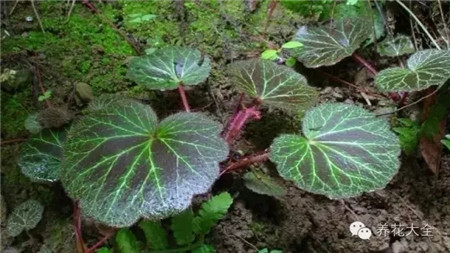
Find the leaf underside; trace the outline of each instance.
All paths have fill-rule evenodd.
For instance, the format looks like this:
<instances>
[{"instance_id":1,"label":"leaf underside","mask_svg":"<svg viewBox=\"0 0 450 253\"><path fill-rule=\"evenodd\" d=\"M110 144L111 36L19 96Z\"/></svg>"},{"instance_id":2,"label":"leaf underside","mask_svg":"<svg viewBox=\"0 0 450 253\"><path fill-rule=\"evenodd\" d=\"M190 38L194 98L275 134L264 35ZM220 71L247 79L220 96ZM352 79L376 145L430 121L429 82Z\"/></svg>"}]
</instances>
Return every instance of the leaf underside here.
<instances>
[{"instance_id":1,"label":"leaf underside","mask_svg":"<svg viewBox=\"0 0 450 253\"><path fill-rule=\"evenodd\" d=\"M63 153L63 149L62 148L66 138L66 129L58 130L46 129L34 136L24 144L20 154L18 164L23 174L35 181L48 181L52 182L59 180L59 175Z\"/></svg>"},{"instance_id":2,"label":"leaf underside","mask_svg":"<svg viewBox=\"0 0 450 253\"><path fill-rule=\"evenodd\" d=\"M7 231L9 235L14 237L18 235L24 230L29 230L35 228L41 219L44 207L37 201L31 199L24 202L15 208L8 218L7 225Z\"/></svg>"},{"instance_id":3,"label":"leaf underside","mask_svg":"<svg viewBox=\"0 0 450 253\"><path fill-rule=\"evenodd\" d=\"M229 65L229 74L234 85L241 91L252 97L261 99L263 103L269 105L284 109L308 109L317 99L318 94L315 88L307 85L307 81L305 77L288 67L279 65L271 61L259 59L250 59L252 60L239 61Z\"/></svg>"},{"instance_id":4,"label":"leaf underside","mask_svg":"<svg viewBox=\"0 0 450 253\"><path fill-rule=\"evenodd\" d=\"M209 57L203 56L199 51L195 49L176 47L167 47L169 48L157 49L153 54L133 58L129 63L128 77L137 83L149 89L164 90L176 89L181 84L190 86L192 85L196 85L206 80L209 75L211 69Z\"/></svg>"},{"instance_id":5,"label":"leaf underside","mask_svg":"<svg viewBox=\"0 0 450 253\"><path fill-rule=\"evenodd\" d=\"M382 42L377 44L377 49L378 53L382 56L396 57L401 55L414 53L415 49L413 44L409 36L401 35L398 36L394 38L389 37L382 41Z\"/></svg>"},{"instance_id":6,"label":"leaf underside","mask_svg":"<svg viewBox=\"0 0 450 253\"><path fill-rule=\"evenodd\" d=\"M424 89L436 85L440 86L446 82L450 76L450 50L442 50L430 49L428 50L420 51L413 54L407 61L407 68L394 67L386 69L378 73L375 78L375 83L381 91L390 91L394 92L407 91L415 91Z\"/></svg>"},{"instance_id":7,"label":"leaf underside","mask_svg":"<svg viewBox=\"0 0 450 253\"><path fill-rule=\"evenodd\" d=\"M398 156L400 155L400 146L398 138L389 128L388 123L363 109L357 106L337 103L329 103L314 108L307 112L302 124L304 136L296 135L283 135L275 139L271 147L270 159L277 164L277 168L281 176L286 179L294 181L299 188L315 193L322 194L334 198L342 198L356 196L364 192L372 191L383 187L387 184L398 170L400 163Z\"/></svg>"},{"instance_id":8,"label":"leaf underside","mask_svg":"<svg viewBox=\"0 0 450 253\"><path fill-rule=\"evenodd\" d=\"M75 199L80 199L81 208L85 214L111 226L119 227L132 225L138 218L161 219L180 212L188 207L193 195L206 192L219 174L219 162L227 157L228 149L226 144L219 136L219 125L200 113L180 113L170 116L158 123L156 115L150 107L129 99L127 103L123 101L100 110L92 111L71 127L64 151L65 158L62 165L61 180L69 195Z\"/></svg>"},{"instance_id":9,"label":"leaf underside","mask_svg":"<svg viewBox=\"0 0 450 253\"><path fill-rule=\"evenodd\" d=\"M290 50L291 55L295 57L307 67L310 68L316 68L322 66L328 66L333 65L345 58L353 54L354 51L359 48L361 43L370 37L373 29L371 23L364 19L354 18L347 18L334 21L333 23L323 25L318 27L301 26L295 36L294 40L301 42L304 46L299 48Z\"/></svg>"}]
</instances>

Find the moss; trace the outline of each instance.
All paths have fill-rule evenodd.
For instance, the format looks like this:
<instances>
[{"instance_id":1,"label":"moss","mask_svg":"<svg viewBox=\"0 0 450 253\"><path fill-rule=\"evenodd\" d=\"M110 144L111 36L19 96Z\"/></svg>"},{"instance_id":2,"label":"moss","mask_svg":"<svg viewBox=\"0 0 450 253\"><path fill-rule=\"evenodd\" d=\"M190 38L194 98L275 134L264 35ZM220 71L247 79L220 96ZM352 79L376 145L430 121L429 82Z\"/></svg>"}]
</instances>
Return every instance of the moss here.
<instances>
[{"instance_id":1,"label":"moss","mask_svg":"<svg viewBox=\"0 0 450 253\"><path fill-rule=\"evenodd\" d=\"M21 92L17 92L12 95L2 92L1 97L1 106L2 116L1 114L2 121L1 128L3 138L14 138L21 134L20 133L25 131L24 123L29 114L28 113L26 107L26 101L29 97L30 93L29 89Z\"/></svg>"}]
</instances>

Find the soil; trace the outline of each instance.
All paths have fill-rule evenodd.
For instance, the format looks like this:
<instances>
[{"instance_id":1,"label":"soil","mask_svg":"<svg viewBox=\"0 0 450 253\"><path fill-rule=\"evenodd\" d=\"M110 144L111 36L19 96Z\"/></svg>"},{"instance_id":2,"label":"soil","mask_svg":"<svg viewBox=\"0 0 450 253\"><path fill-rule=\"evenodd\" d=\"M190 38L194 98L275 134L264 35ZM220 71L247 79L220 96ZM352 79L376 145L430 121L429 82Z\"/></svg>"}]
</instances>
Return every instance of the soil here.
<instances>
[{"instance_id":1,"label":"soil","mask_svg":"<svg viewBox=\"0 0 450 253\"><path fill-rule=\"evenodd\" d=\"M260 165L261 169L274 177L287 191L286 195L278 198L257 194L245 188L241 179L242 171L224 175L213 187L213 192L228 191L234 195L234 203L227 214L205 239L213 245L218 253L252 253L264 248L279 249L286 253L314 252L321 253L359 252L382 253L421 252L450 252L450 153L443 154L440 172L436 177L417 156L403 157L403 165L398 173L385 189L342 200L333 200L298 189L292 183L281 180L270 162ZM41 245L47 245L51 252L68 252L74 244L74 237L71 231L71 200L66 197L61 185L45 185L33 183L21 174L16 162L20 147L19 142L2 149L2 205L2 252L37 252ZM250 37L238 34L236 38L226 38L223 44L211 46L205 42L189 41L194 45L202 47L212 52L213 70L206 84L187 91L193 111L204 111L224 125L235 107L239 95L225 77L223 70L228 62L249 58L261 49L252 47ZM299 132L298 116L271 108L263 108L263 120L250 123L234 145L236 157L267 148L275 137L282 133ZM298 70L308 78L312 84L321 90L320 102L335 101L358 104L372 111L392 110L389 98L369 95L370 104L361 92L349 87L341 86L320 77L320 73L297 66ZM24 234L16 239L4 237L5 214L27 198L36 198L46 205L43 222L31 232L32 240ZM60 76L52 71L50 66L55 64L55 59L40 51L42 58L40 63L44 76L45 86L54 91L51 101L60 108L70 111L62 113L64 122L80 115L85 104L74 104L72 84L79 81ZM117 93L131 96L152 106L161 118L181 110L177 92L141 92L127 81L123 81ZM336 66L322 69L353 82L369 91L373 88L373 77L364 69L347 59ZM283 12L277 8L273 17L278 26L269 26L268 37L276 42L285 41L292 35L292 26L298 24L291 15L282 22ZM363 240L351 234L349 227L354 221L361 221L374 233L370 240ZM33 94L27 94L25 100L20 102L35 111L45 109L43 103L37 106L36 79L33 83ZM1 62L9 67L30 64L30 56L14 55ZM245 28L242 16L230 21L231 16L221 14L227 27ZM96 228L87 218L85 233L88 242L95 241ZM24 128L17 132L5 131L2 124L2 138L28 137ZM38 25L31 26L23 21L18 23L16 30L32 29L39 30ZM176 24L183 28L186 22L193 22L192 17L176 19ZM390 229L388 236L377 234L385 223ZM95 95L111 92L100 87L93 87ZM17 12L22 13L30 10L29 6L19 5ZM391 232L396 225L403 229L404 234ZM411 232L407 227L416 227L412 234L405 235ZM55 121L51 113L45 117ZM2 112L8 109L2 102ZM6 98L16 97L8 92ZM379 66L391 64L379 62ZM427 227L430 233L424 234ZM84 10L83 15L90 12Z\"/></svg>"}]
</instances>

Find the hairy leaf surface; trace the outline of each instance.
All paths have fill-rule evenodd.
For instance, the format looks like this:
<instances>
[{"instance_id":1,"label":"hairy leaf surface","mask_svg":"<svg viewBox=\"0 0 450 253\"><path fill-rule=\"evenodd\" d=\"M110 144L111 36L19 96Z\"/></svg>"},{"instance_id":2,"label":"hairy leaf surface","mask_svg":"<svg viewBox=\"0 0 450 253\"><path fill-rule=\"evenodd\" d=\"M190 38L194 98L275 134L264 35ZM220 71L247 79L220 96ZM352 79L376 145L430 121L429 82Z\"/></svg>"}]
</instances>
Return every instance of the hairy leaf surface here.
<instances>
[{"instance_id":1,"label":"hairy leaf surface","mask_svg":"<svg viewBox=\"0 0 450 253\"><path fill-rule=\"evenodd\" d=\"M303 136L297 135L282 135L275 139L271 147L270 159L277 164L277 168L281 176L295 182L297 186L311 192L325 195L334 198L352 197L368 191L372 191L384 187L391 179L398 170L400 163L398 156L400 155L400 146L398 138L389 128L388 123L362 108L352 105L337 103L328 103L314 108L307 112L302 124Z\"/></svg>"},{"instance_id":2,"label":"hairy leaf surface","mask_svg":"<svg viewBox=\"0 0 450 253\"><path fill-rule=\"evenodd\" d=\"M42 219L43 207L38 201L30 199L24 202L15 208L8 218L7 223L7 231L9 235L14 237L20 234L24 230L29 230L35 228L38 223Z\"/></svg>"},{"instance_id":3,"label":"hairy leaf surface","mask_svg":"<svg viewBox=\"0 0 450 253\"><path fill-rule=\"evenodd\" d=\"M392 38L388 37L380 43L377 44L377 49L378 53L382 56L387 56L392 57L399 56L401 55L414 53L415 49L413 44L409 36L401 35L398 36L394 38Z\"/></svg>"},{"instance_id":4,"label":"hairy leaf surface","mask_svg":"<svg viewBox=\"0 0 450 253\"><path fill-rule=\"evenodd\" d=\"M429 50L420 51L413 54L407 61L407 68L393 67L395 68L389 68L379 72L375 78L375 82L379 89L383 91L415 91L424 89L434 85L443 85L450 76L450 50L445 50L427 49Z\"/></svg>"},{"instance_id":5,"label":"hairy leaf surface","mask_svg":"<svg viewBox=\"0 0 450 253\"><path fill-rule=\"evenodd\" d=\"M211 67L209 58L207 56L203 56L199 51L195 49L176 47L170 47L157 50L153 54L133 58L130 62L128 73L128 77L137 83L149 89L165 90L177 88L181 83L184 85L196 85L206 80L209 75Z\"/></svg>"},{"instance_id":6,"label":"hairy leaf surface","mask_svg":"<svg viewBox=\"0 0 450 253\"><path fill-rule=\"evenodd\" d=\"M322 66L326 66L333 65L345 58L353 54L354 51L359 48L361 43L370 37L372 33L372 24L368 20L357 18L347 18L343 19L337 20L332 23L323 25L318 27L312 27L304 26L300 27L296 34L294 39L302 43L303 47L290 50L288 51L307 67L310 68L316 68Z\"/></svg>"},{"instance_id":7,"label":"hairy leaf surface","mask_svg":"<svg viewBox=\"0 0 450 253\"><path fill-rule=\"evenodd\" d=\"M59 130L45 129L38 134L33 136L32 138L25 143L21 151L18 164L21 169L22 173L31 179L37 181L48 181L52 182L58 180L61 167L61 162L63 155L63 150L62 148L66 138L66 130Z\"/></svg>"},{"instance_id":8,"label":"hairy leaf surface","mask_svg":"<svg viewBox=\"0 0 450 253\"><path fill-rule=\"evenodd\" d=\"M251 59L253 60L239 61L234 63L229 66L229 74L234 85L241 91L254 98L262 99L263 104L272 105L281 108L288 108L305 109L312 105L316 100L318 95L316 89L307 85L307 81L305 77L288 67L279 65L270 61L258 59Z\"/></svg>"},{"instance_id":9,"label":"hairy leaf surface","mask_svg":"<svg viewBox=\"0 0 450 253\"><path fill-rule=\"evenodd\" d=\"M156 115L149 106L130 100L88 113L70 129L68 140L64 148L65 159L62 165L61 180L70 196L80 200L81 208L85 214L109 225L118 227L132 225L140 216L158 220L180 212L188 207L193 195L206 192L219 174L219 162L227 157L228 149L226 144L219 136L219 125L202 114L196 113L179 113L168 117L158 123Z\"/></svg>"}]
</instances>

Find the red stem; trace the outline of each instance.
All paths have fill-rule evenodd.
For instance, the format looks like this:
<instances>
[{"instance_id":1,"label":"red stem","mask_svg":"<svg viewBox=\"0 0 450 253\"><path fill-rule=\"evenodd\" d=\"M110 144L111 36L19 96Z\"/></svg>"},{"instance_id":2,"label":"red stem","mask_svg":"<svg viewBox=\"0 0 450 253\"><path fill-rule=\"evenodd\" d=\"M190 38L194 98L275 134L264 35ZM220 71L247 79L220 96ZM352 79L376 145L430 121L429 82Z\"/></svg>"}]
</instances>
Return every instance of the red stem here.
<instances>
[{"instance_id":1,"label":"red stem","mask_svg":"<svg viewBox=\"0 0 450 253\"><path fill-rule=\"evenodd\" d=\"M37 65L38 59L38 55L35 51L34 53L35 59L35 72L37 79L39 87L41 91L42 95L44 95L46 91L42 83L41 77L39 69ZM51 104L49 100L48 99L46 100L45 101L48 108L51 107Z\"/></svg>"},{"instance_id":2,"label":"red stem","mask_svg":"<svg viewBox=\"0 0 450 253\"><path fill-rule=\"evenodd\" d=\"M242 157L241 159L228 165L220 174L221 175L222 175L228 172L237 170L245 167L251 164L264 162L269 159L269 154L268 149L264 151L259 153L255 153L247 156Z\"/></svg>"},{"instance_id":3,"label":"red stem","mask_svg":"<svg viewBox=\"0 0 450 253\"><path fill-rule=\"evenodd\" d=\"M262 35L265 36L268 28L269 23L274 11L276 8L278 4L278 0L273 0L269 3L268 8L268 15L266 17L264 26Z\"/></svg>"},{"instance_id":4,"label":"red stem","mask_svg":"<svg viewBox=\"0 0 450 253\"><path fill-rule=\"evenodd\" d=\"M28 140L24 138L17 138L15 139L11 139L3 141L0 142L0 146L11 144L13 144L19 142L24 142Z\"/></svg>"},{"instance_id":5,"label":"red stem","mask_svg":"<svg viewBox=\"0 0 450 253\"><path fill-rule=\"evenodd\" d=\"M77 245L77 251L85 252L85 244L82 237L81 222L80 209L78 203L78 201L74 201L74 205L73 216L74 227Z\"/></svg>"},{"instance_id":6,"label":"red stem","mask_svg":"<svg viewBox=\"0 0 450 253\"><path fill-rule=\"evenodd\" d=\"M180 84L178 87L179 94L180 94L183 105L186 112L190 112L190 108L188 102L185 91L184 90L182 85Z\"/></svg>"},{"instance_id":7,"label":"red stem","mask_svg":"<svg viewBox=\"0 0 450 253\"><path fill-rule=\"evenodd\" d=\"M222 137L226 140L228 144L230 144L234 138L238 135L243 128L247 122L248 120L252 119L259 120L261 117L260 112L258 108L260 103L259 100L254 100L254 101L251 106L247 108L243 108L233 115L228 125L227 129L223 132Z\"/></svg>"},{"instance_id":8,"label":"red stem","mask_svg":"<svg viewBox=\"0 0 450 253\"><path fill-rule=\"evenodd\" d=\"M377 73L377 71L373 68L371 64L370 64L360 56L356 53L355 53L352 55L353 59L354 59L360 63L365 67L374 75L378 74Z\"/></svg>"},{"instance_id":9,"label":"red stem","mask_svg":"<svg viewBox=\"0 0 450 253\"><path fill-rule=\"evenodd\" d=\"M114 233L110 233L112 234L109 234L105 236L99 241L91 247L87 249L85 253L91 253L93 252L102 245L110 238L114 235Z\"/></svg>"}]
</instances>

